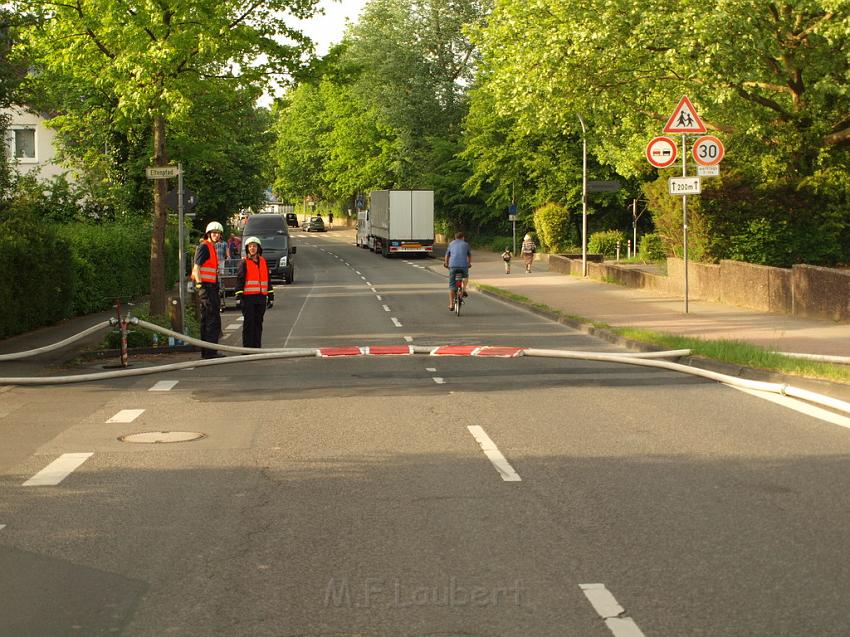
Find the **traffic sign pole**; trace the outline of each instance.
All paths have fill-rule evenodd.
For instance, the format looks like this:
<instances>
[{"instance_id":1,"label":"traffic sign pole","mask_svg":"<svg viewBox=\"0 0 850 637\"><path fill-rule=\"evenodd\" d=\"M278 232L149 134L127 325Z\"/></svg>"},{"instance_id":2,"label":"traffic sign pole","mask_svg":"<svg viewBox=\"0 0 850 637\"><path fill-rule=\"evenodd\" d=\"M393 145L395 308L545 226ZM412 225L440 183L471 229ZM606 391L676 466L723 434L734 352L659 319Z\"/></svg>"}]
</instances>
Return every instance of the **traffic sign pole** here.
<instances>
[{"instance_id":1,"label":"traffic sign pole","mask_svg":"<svg viewBox=\"0 0 850 637\"><path fill-rule=\"evenodd\" d=\"M180 327L183 334L187 334L185 322L185 294L186 290L185 271L184 223L183 179L182 163L178 163L178 235L179 253L178 257L179 267L179 313Z\"/></svg>"},{"instance_id":2,"label":"traffic sign pole","mask_svg":"<svg viewBox=\"0 0 850 637\"><path fill-rule=\"evenodd\" d=\"M688 313L688 229L687 204L687 195L682 195L683 209L683 244L684 266L684 314ZM682 137L682 176L687 178L686 156L686 139L687 135L683 132Z\"/></svg>"}]
</instances>

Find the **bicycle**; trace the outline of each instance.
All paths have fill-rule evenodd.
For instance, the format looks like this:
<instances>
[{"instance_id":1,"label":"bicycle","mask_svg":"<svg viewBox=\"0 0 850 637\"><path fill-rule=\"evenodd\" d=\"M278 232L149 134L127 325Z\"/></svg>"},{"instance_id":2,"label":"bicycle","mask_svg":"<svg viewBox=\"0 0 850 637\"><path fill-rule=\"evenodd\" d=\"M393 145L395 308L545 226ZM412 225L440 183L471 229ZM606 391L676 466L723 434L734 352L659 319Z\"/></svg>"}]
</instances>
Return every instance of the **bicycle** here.
<instances>
[{"instance_id":1,"label":"bicycle","mask_svg":"<svg viewBox=\"0 0 850 637\"><path fill-rule=\"evenodd\" d=\"M463 304L463 278L456 278L455 303L455 310L456 316L460 316L461 311L461 307Z\"/></svg>"},{"instance_id":2,"label":"bicycle","mask_svg":"<svg viewBox=\"0 0 850 637\"><path fill-rule=\"evenodd\" d=\"M461 308L464 302L464 297L465 291L464 280L462 277L462 272L457 272L455 276L455 290L454 309L456 316L460 316Z\"/></svg>"}]
</instances>

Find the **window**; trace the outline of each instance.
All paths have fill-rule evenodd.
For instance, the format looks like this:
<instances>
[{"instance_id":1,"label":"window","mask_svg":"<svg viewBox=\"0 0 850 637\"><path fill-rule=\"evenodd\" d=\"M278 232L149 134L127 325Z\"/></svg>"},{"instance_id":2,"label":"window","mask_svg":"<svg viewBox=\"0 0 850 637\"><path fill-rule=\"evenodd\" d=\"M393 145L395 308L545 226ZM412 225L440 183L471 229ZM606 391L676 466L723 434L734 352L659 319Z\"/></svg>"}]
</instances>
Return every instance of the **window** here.
<instances>
[{"instance_id":1,"label":"window","mask_svg":"<svg viewBox=\"0 0 850 637\"><path fill-rule=\"evenodd\" d=\"M35 133L35 129L14 129L14 144L13 155L15 159L31 160L35 160L36 156Z\"/></svg>"}]
</instances>

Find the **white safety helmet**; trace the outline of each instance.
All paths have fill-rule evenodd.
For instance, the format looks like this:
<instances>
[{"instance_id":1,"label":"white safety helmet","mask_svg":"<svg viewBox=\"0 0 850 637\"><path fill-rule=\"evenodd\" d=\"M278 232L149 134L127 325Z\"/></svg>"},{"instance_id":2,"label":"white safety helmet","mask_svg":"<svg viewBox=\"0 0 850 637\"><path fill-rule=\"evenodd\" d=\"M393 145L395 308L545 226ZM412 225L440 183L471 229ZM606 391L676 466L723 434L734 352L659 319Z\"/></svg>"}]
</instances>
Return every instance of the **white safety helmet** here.
<instances>
[{"instance_id":1,"label":"white safety helmet","mask_svg":"<svg viewBox=\"0 0 850 637\"><path fill-rule=\"evenodd\" d=\"M246 249L249 244L253 243L257 244L261 249L262 245L262 244L259 238L255 236L251 236L244 240L244 244Z\"/></svg>"},{"instance_id":2,"label":"white safety helmet","mask_svg":"<svg viewBox=\"0 0 850 637\"><path fill-rule=\"evenodd\" d=\"M223 227L222 224L216 221L212 221L207 225L205 233L209 233L215 231L221 233L225 232Z\"/></svg>"}]
</instances>

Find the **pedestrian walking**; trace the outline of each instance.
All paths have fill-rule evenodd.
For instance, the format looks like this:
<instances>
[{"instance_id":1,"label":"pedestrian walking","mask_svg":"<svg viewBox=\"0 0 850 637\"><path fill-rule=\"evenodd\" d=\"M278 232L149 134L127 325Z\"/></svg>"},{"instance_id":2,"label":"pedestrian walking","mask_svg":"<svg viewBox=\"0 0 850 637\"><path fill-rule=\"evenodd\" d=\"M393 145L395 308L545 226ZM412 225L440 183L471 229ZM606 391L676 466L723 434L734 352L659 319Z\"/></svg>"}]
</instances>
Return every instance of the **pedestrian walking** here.
<instances>
[{"instance_id":1,"label":"pedestrian walking","mask_svg":"<svg viewBox=\"0 0 850 637\"><path fill-rule=\"evenodd\" d=\"M261 348L264 316L266 309L272 307L274 302L274 291L269 275L268 265L262 254L262 246L259 238L253 236L245 239L245 247L246 253L238 267L236 289L237 304L241 307L243 318L242 339L243 347Z\"/></svg>"},{"instance_id":2,"label":"pedestrian walking","mask_svg":"<svg viewBox=\"0 0 850 637\"><path fill-rule=\"evenodd\" d=\"M510 274L511 270L511 264L512 254L509 247L506 247L504 251L501 255L504 263L505 269L505 274Z\"/></svg>"},{"instance_id":3,"label":"pedestrian walking","mask_svg":"<svg viewBox=\"0 0 850 637\"><path fill-rule=\"evenodd\" d=\"M328 218L328 222L330 230L331 229L333 229L333 225L334 217L333 213L329 213Z\"/></svg>"},{"instance_id":4,"label":"pedestrian walking","mask_svg":"<svg viewBox=\"0 0 850 637\"><path fill-rule=\"evenodd\" d=\"M210 343L218 343L221 331L220 303L218 278L219 270L219 262L216 244L220 242L223 231L222 225L217 222L211 222L207 225L204 237L196 251L191 276L198 296L200 315L200 334L201 340ZM201 353L202 359L223 357L216 350L204 348Z\"/></svg>"},{"instance_id":5,"label":"pedestrian walking","mask_svg":"<svg viewBox=\"0 0 850 637\"><path fill-rule=\"evenodd\" d=\"M521 253L525 267L526 273L531 273L532 269L532 265L534 258L534 254L536 251L536 247L532 239L531 234L528 233L524 236L521 248Z\"/></svg>"}]
</instances>

